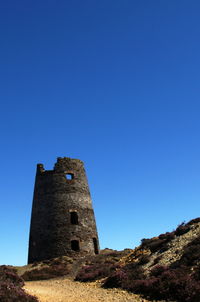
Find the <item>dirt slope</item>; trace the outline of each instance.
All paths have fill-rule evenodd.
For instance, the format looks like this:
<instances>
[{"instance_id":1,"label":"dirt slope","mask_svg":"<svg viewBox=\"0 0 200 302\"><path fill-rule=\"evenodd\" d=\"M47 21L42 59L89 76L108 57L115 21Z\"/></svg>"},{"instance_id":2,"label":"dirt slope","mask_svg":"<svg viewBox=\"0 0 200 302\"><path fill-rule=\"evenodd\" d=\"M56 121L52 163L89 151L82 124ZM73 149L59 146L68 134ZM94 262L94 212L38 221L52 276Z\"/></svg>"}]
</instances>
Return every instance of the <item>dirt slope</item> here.
<instances>
[{"instance_id":1,"label":"dirt slope","mask_svg":"<svg viewBox=\"0 0 200 302\"><path fill-rule=\"evenodd\" d=\"M104 302L102 301L109 302L113 301L116 302L146 302L147 300L139 298L137 295L131 294L124 291L115 289L109 290L103 289L99 287L97 283L84 283L74 282L67 279L55 280L51 279L53 280L35 281L26 282L25 286L25 290L30 294L37 296L41 302L78 302L76 301L83 302Z\"/></svg>"}]
</instances>

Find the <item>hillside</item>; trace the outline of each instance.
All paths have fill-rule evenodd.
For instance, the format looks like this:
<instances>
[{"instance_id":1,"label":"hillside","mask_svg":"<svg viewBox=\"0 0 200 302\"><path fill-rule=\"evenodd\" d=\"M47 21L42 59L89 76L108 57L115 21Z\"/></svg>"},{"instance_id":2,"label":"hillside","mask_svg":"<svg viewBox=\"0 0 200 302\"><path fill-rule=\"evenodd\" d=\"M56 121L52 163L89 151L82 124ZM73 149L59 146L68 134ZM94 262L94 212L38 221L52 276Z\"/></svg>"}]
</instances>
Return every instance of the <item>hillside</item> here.
<instances>
[{"instance_id":1,"label":"hillside","mask_svg":"<svg viewBox=\"0 0 200 302\"><path fill-rule=\"evenodd\" d=\"M143 268L147 275L156 265L163 265L167 266L174 267L186 266L192 270L197 268L199 264L200 256L200 218L192 220L186 224L182 223L175 231L166 233L150 239L141 239L141 245L134 250L128 256L124 258L124 263L135 262L141 263Z\"/></svg>"},{"instance_id":2,"label":"hillside","mask_svg":"<svg viewBox=\"0 0 200 302\"><path fill-rule=\"evenodd\" d=\"M106 277L102 282L103 288L121 288L139 294L148 299L177 301L200 302L200 218L196 218L187 223L183 223L176 228L173 232L169 232L150 239L142 239L141 245L128 253L123 255L126 251L122 252L122 257L115 263L111 264L110 257L113 253L108 254L105 259L103 264L101 259L102 255L98 256L95 261L91 260L85 264L76 276L76 280L81 281L87 281L96 280L102 277Z\"/></svg>"},{"instance_id":3,"label":"hillside","mask_svg":"<svg viewBox=\"0 0 200 302\"><path fill-rule=\"evenodd\" d=\"M140 301L160 300L164 301L193 302L200 302L200 218L196 218L187 223L180 224L176 230L148 239L142 239L140 246L134 249L126 249L122 251L104 250L98 255L81 258L74 257L72 258L66 256L45 261L18 268L18 272L25 281L32 281L25 284L29 293L42 294L37 291L37 287L44 293L51 292L50 287L57 288L56 293L60 292L65 293L65 287L67 292L74 291L75 297L81 288L85 294L83 301L90 301L89 298L86 299L87 294L91 295L94 288L98 289L96 293L98 297L105 294L109 297L108 301L113 301L120 301L122 293L128 293L123 297L124 301L129 301L129 297L134 301ZM93 301L107 301L102 298L97 298ZM131 293L138 294L134 298L129 296ZM50 281L36 281L36 280L52 279ZM106 294L105 288L110 291ZM84 281L84 285L79 283ZM119 296L117 299L117 292Z\"/></svg>"}]
</instances>

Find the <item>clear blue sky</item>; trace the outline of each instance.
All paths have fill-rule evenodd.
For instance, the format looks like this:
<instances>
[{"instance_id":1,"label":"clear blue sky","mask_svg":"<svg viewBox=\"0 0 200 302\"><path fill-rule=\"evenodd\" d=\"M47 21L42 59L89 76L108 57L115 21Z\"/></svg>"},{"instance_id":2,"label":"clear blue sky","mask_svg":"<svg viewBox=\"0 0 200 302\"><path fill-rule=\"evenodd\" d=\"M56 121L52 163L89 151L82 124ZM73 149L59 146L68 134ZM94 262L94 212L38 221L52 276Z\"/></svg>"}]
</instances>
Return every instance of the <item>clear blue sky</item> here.
<instances>
[{"instance_id":1,"label":"clear blue sky","mask_svg":"<svg viewBox=\"0 0 200 302\"><path fill-rule=\"evenodd\" d=\"M47 0L9 0L0 2L0 85L1 117L0 122L1 144L0 235L1 241L0 264L24 265L27 259L29 228L36 163L43 163L46 169L52 169L57 157L64 156L82 159L85 163L95 211L101 246L116 249L138 246L140 239L151 237L173 229L182 222L200 216L200 37L200 2L187 0L84 0Z\"/></svg>"}]
</instances>

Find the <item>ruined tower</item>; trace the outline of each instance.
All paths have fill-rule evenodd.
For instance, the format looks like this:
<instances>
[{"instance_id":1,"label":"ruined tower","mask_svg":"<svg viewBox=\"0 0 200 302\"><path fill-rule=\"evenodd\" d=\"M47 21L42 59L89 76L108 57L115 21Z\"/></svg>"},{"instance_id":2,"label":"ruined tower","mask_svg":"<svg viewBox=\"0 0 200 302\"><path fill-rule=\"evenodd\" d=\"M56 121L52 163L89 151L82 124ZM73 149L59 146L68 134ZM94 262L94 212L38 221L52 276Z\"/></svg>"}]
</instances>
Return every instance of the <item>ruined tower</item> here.
<instances>
[{"instance_id":1,"label":"ruined tower","mask_svg":"<svg viewBox=\"0 0 200 302\"><path fill-rule=\"evenodd\" d=\"M86 175L83 162L81 160L64 157L63 159L59 157L55 165L53 170L45 170L42 164L38 164L37 168L33 200L31 222L30 230L29 247L28 263L39 261L65 255L72 256L78 253L80 256L88 254L99 254L99 244L93 208Z\"/></svg>"}]
</instances>

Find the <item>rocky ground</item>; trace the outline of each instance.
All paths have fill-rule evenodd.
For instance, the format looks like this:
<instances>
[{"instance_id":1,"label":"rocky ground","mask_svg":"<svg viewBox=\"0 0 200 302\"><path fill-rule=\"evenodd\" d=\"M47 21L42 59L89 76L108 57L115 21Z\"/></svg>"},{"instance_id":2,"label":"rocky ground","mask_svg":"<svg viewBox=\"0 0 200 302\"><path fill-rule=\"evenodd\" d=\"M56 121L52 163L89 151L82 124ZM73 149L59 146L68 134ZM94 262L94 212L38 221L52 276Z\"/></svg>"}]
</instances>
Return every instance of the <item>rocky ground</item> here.
<instances>
[{"instance_id":1,"label":"rocky ground","mask_svg":"<svg viewBox=\"0 0 200 302\"><path fill-rule=\"evenodd\" d=\"M29 294L34 295L38 297L40 302L93 302L146 302L147 300L143 299L136 295L127 292L122 290L114 289L110 289L108 290L100 288L99 283L85 283L75 282L68 279L63 279L57 280L53 280L34 281L30 281L25 283L25 289Z\"/></svg>"},{"instance_id":2,"label":"rocky ground","mask_svg":"<svg viewBox=\"0 0 200 302\"><path fill-rule=\"evenodd\" d=\"M27 292L36 296L43 302L71 302L75 301L86 302L106 301L133 302L142 302L147 301L143 297L159 300L166 301L172 300L180 302L186 301L191 302L199 302L200 288L200 218L196 218L189 222L180 224L176 230L148 239L142 239L140 246L134 249L126 249L122 251L104 250L99 255L80 258L60 257L18 268L18 272L26 282L25 288ZM176 289L172 295L171 287ZM130 292L139 293L141 296L130 293Z\"/></svg>"},{"instance_id":3,"label":"rocky ground","mask_svg":"<svg viewBox=\"0 0 200 302\"><path fill-rule=\"evenodd\" d=\"M180 225L177 229L179 231L174 231L170 233L166 233L150 239L143 239L147 241L147 242L141 245L134 250L127 256L125 255L121 260L121 262L128 263L137 261L143 256L148 257L148 262L142 265L145 271L147 272L151 269L157 265L170 265L181 259L182 255L183 257L185 247L200 236L200 219L198 218L189 223Z\"/></svg>"}]
</instances>

